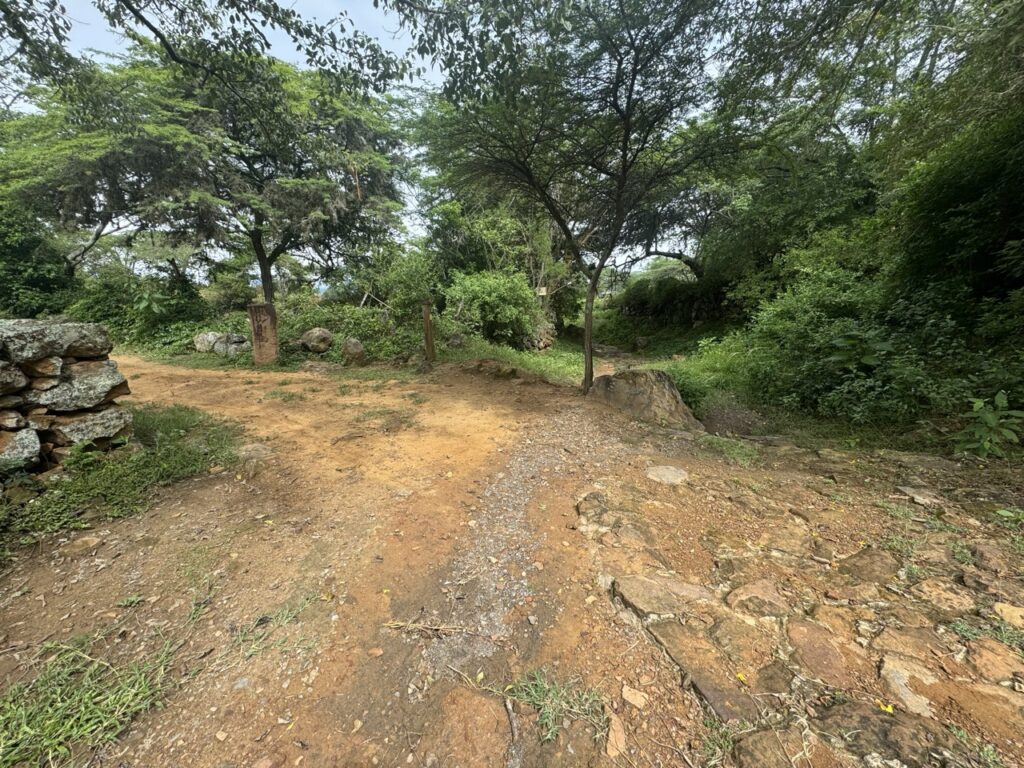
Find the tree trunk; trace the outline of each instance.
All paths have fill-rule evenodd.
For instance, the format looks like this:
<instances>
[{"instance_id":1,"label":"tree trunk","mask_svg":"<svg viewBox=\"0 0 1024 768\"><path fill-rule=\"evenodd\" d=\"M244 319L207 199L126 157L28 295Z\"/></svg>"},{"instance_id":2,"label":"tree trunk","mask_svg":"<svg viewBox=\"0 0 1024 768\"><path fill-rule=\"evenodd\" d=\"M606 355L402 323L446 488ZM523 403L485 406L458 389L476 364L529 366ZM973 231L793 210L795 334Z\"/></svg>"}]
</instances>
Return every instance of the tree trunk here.
<instances>
[{"instance_id":1,"label":"tree trunk","mask_svg":"<svg viewBox=\"0 0 1024 768\"><path fill-rule=\"evenodd\" d=\"M257 253L257 259L259 268L262 291L265 303L273 305L275 294L272 265L266 255L261 256Z\"/></svg>"},{"instance_id":2,"label":"tree trunk","mask_svg":"<svg viewBox=\"0 0 1024 768\"><path fill-rule=\"evenodd\" d=\"M593 352L593 313L601 270L596 268L588 283L585 306L584 329L584 360L585 366L582 390L585 396L593 384L594 375Z\"/></svg>"},{"instance_id":3,"label":"tree trunk","mask_svg":"<svg viewBox=\"0 0 1024 768\"><path fill-rule=\"evenodd\" d=\"M258 265L264 304L253 304L249 306L249 318L252 335L254 364L259 365L268 365L276 363L278 354L277 316L273 305L274 297L273 264L275 259L267 254L263 241L262 229L256 228L249 233Z\"/></svg>"}]
</instances>

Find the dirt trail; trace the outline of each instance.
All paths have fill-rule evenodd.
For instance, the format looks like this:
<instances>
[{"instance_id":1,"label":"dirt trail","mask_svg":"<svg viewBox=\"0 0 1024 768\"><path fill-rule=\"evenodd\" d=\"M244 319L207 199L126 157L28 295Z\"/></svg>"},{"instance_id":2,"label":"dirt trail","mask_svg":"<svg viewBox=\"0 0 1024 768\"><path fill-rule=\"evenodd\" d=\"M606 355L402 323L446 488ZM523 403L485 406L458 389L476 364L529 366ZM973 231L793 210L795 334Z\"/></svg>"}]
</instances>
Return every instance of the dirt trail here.
<instances>
[{"instance_id":1,"label":"dirt trail","mask_svg":"<svg viewBox=\"0 0 1024 768\"><path fill-rule=\"evenodd\" d=\"M150 512L41 546L0 583L0 610L5 620L0 676L14 680L34 644L111 626L110 651L134 658L175 642L174 688L163 707L140 718L119 743L96 755L94 764L127 768L282 768L286 766L680 766L854 766L872 754L916 765L907 755L977 750L993 742L1008 760L1023 755L1024 666L1006 645L985 636L964 640L947 629L954 619L981 621L996 600L1022 606L1021 560L990 525L974 519L981 505L1022 503L1020 478L903 454L872 456L800 449L786 441L702 443L687 433L641 427L562 388L496 379L448 366L416 380L356 379L329 372L283 373L185 369L120 357L136 402L183 403L244 425L243 466L164 489ZM535 668L598 692L611 719L612 738L569 716L549 744L533 707L503 702L503 686ZM897 489L908 484L930 487L944 499L942 522ZM916 542L902 563L890 554L894 535ZM950 555L954 538L971 547L971 566ZM673 483L651 480L651 466L675 468ZM964 729L965 743L952 741L946 723Z\"/></svg>"}]
</instances>

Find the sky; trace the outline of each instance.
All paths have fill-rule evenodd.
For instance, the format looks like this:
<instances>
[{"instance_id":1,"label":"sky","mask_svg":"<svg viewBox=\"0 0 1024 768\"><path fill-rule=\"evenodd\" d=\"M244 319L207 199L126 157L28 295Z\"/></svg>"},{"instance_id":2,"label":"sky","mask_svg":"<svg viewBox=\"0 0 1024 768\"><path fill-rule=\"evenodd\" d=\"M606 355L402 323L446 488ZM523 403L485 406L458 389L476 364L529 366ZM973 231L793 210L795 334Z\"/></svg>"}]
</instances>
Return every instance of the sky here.
<instances>
[{"instance_id":1,"label":"sky","mask_svg":"<svg viewBox=\"0 0 1024 768\"><path fill-rule=\"evenodd\" d=\"M304 17L325 22L337 16L339 12L345 12L357 29L376 38L386 49L402 54L409 48L409 36L400 30L398 19L394 14L375 8L370 0L295 0L288 5ZM69 17L73 22L70 34L70 47L77 52L89 49L112 53L124 49L124 40L112 31L90 0L65 0L65 5ZM272 54L281 59L299 64L305 63L285 35L271 31L268 35L272 44Z\"/></svg>"}]
</instances>

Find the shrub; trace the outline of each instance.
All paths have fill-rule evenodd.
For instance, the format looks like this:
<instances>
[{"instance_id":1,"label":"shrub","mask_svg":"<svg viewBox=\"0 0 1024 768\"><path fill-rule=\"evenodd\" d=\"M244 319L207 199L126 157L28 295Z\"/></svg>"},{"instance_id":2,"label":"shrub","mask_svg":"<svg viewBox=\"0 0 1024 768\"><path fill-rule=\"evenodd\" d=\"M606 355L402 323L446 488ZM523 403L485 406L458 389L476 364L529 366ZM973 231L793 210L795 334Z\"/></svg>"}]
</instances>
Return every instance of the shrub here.
<instances>
[{"instance_id":1,"label":"shrub","mask_svg":"<svg viewBox=\"0 0 1024 768\"><path fill-rule=\"evenodd\" d=\"M9 206L0 208L0 316L27 318L58 313L63 309L76 285L74 277L68 273L63 255L55 244L29 215Z\"/></svg>"},{"instance_id":2,"label":"shrub","mask_svg":"<svg viewBox=\"0 0 1024 768\"><path fill-rule=\"evenodd\" d=\"M305 331L315 327L327 328L338 337L333 347L323 357L330 360L340 360L341 341L350 336L358 338L363 344L370 359L383 360L410 353L421 345L422 329L415 321L400 326L385 309L377 307L361 307L323 300L310 290L294 291L283 298L276 305L279 322L279 335L283 347L298 340Z\"/></svg>"},{"instance_id":3,"label":"shrub","mask_svg":"<svg viewBox=\"0 0 1024 768\"><path fill-rule=\"evenodd\" d=\"M496 271L484 271L471 274L457 273L452 284L445 293L448 317L472 333L481 335L485 339L517 348L524 347L526 341L533 337L537 329L540 313L536 298L525 276L519 273Z\"/></svg>"}]
</instances>

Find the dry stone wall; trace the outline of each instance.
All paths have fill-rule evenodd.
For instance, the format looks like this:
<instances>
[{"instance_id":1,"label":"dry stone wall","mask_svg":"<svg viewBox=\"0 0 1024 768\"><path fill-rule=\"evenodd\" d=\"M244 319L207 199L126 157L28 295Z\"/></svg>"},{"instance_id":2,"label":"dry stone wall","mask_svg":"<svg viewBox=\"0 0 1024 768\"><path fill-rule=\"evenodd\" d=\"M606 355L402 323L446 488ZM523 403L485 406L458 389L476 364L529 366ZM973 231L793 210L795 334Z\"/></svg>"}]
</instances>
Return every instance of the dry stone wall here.
<instances>
[{"instance_id":1,"label":"dry stone wall","mask_svg":"<svg viewBox=\"0 0 1024 768\"><path fill-rule=\"evenodd\" d=\"M131 414L115 402L116 398L130 393L127 382L108 355L113 345L105 328L98 324L26 320L0 320L0 472L59 464L73 445L87 442L101 448L108 447L113 439L128 435L131 430Z\"/></svg>"}]
</instances>

